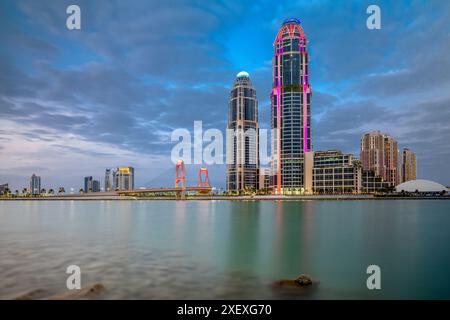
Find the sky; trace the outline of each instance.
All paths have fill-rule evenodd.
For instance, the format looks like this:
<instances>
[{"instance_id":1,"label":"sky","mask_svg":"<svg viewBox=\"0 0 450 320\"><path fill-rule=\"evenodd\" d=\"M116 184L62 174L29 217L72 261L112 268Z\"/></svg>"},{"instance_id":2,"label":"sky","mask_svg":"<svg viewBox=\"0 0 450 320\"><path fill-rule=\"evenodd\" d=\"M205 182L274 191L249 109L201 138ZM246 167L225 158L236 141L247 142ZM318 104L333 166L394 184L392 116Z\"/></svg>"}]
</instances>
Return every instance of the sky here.
<instances>
[{"instance_id":1,"label":"sky","mask_svg":"<svg viewBox=\"0 0 450 320\"><path fill-rule=\"evenodd\" d=\"M84 176L93 176L103 182L106 167L134 166L136 174L136 186L168 186L174 183L175 170L170 155L175 143L171 141L171 133L179 127L193 131L194 121L203 121L203 128L226 129L228 110L228 96L236 74L243 70L248 71L257 92L261 128L269 128L272 45L278 29L284 20L293 17L299 18L309 41L310 65L310 80L312 88L312 134L314 150L337 149L359 156L360 137L366 131L379 130L388 133L398 141L400 149L408 147L417 153L418 177L450 185L450 18L450 1L349 1L176 1L60 0L20 1L1 0L0 5L0 178L0 183L9 183L12 190L29 186L29 178L33 172L41 176L43 188L81 188ZM81 30L67 30L66 7L76 3L81 9ZM370 30L366 27L367 7L375 3L381 8L381 30ZM225 187L225 166L209 164L210 182L217 187ZM196 185L198 165L188 165L187 185Z\"/></svg>"}]
</instances>

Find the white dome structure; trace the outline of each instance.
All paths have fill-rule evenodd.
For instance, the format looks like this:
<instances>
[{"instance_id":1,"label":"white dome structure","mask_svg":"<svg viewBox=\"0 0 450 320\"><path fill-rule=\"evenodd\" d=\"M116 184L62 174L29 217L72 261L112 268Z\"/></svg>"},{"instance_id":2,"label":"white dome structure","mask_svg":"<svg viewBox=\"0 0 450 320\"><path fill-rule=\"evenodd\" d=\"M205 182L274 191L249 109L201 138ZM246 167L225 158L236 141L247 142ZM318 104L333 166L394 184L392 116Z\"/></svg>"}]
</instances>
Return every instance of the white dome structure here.
<instances>
[{"instance_id":1,"label":"white dome structure","mask_svg":"<svg viewBox=\"0 0 450 320\"><path fill-rule=\"evenodd\" d=\"M446 187L436 182L425 180L420 179L418 180L413 180L402 183L396 186L396 192L401 192L403 191L412 193L417 191L420 192L436 192L449 191Z\"/></svg>"},{"instance_id":2,"label":"white dome structure","mask_svg":"<svg viewBox=\"0 0 450 320\"><path fill-rule=\"evenodd\" d=\"M242 77L246 78L249 78L249 73L245 71L242 71L238 73L236 77L239 78L244 78Z\"/></svg>"}]
</instances>

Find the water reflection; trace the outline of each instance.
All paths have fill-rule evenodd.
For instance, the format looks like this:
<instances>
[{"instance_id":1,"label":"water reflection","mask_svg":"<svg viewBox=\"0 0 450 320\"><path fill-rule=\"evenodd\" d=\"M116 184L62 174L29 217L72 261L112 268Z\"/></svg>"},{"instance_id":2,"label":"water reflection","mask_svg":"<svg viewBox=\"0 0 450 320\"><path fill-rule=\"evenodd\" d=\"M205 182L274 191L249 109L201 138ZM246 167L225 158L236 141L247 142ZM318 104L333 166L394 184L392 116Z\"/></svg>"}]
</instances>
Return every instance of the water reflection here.
<instances>
[{"instance_id":1,"label":"water reflection","mask_svg":"<svg viewBox=\"0 0 450 320\"><path fill-rule=\"evenodd\" d=\"M82 269L84 282L103 282L109 289L104 298L376 298L450 298L450 285L441 274L450 268L449 201L410 201L247 201L66 201L56 202L42 201L0 202L0 298L5 298L33 287L44 288L54 293L65 290L65 268L70 264L78 264ZM317 291L306 294L273 292L271 282L284 278L294 278L301 273L306 273L321 281ZM369 264L378 264L382 269L384 280L381 292L369 292L365 286L366 269Z\"/></svg>"}]
</instances>

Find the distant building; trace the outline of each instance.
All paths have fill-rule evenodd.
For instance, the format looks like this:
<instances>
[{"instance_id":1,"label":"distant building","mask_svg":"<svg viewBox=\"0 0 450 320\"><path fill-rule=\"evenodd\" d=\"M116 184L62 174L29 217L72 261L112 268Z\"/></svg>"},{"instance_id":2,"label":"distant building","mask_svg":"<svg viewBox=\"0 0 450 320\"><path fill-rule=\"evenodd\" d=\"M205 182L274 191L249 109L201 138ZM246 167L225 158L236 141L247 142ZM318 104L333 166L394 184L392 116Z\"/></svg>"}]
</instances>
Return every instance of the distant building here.
<instances>
[{"instance_id":1,"label":"distant building","mask_svg":"<svg viewBox=\"0 0 450 320\"><path fill-rule=\"evenodd\" d=\"M92 192L100 192L100 182L97 180L93 180L92 183Z\"/></svg>"},{"instance_id":2,"label":"distant building","mask_svg":"<svg viewBox=\"0 0 450 320\"><path fill-rule=\"evenodd\" d=\"M33 174L30 179L30 191L32 195L39 195L41 190L41 177L34 174Z\"/></svg>"},{"instance_id":3,"label":"distant building","mask_svg":"<svg viewBox=\"0 0 450 320\"><path fill-rule=\"evenodd\" d=\"M8 192L9 188L9 187L8 183L4 183L6 184L1 184L0 187L0 195L6 194Z\"/></svg>"},{"instance_id":4,"label":"distant building","mask_svg":"<svg viewBox=\"0 0 450 320\"><path fill-rule=\"evenodd\" d=\"M134 168L132 167L118 167L114 174L114 181L115 189L118 190L133 190L134 188Z\"/></svg>"},{"instance_id":5,"label":"distant building","mask_svg":"<svg viewBox=\"0 0 450 320\"><path fill-rule=\"evenodd\" d=\"M383 178L383 181L388 182L393 186L397 185L399 182L398 161L398 145L396 140L387 134L377 131L366 133L361 137L361 147L360 154L363 170L374 172L375 176L379 176Z\"/></svg>"},{"instance_id":6,"label":"distant building","mask_svg":"<svg viewBox=\"0 0 450 320\"><path fill-rule=\"evenodd\" d=\"M374 170L363 170L362 173L362 192L364 193L368 193L387 192L393 187L391 183L384 180L382 176L376 174Z\"/></svg>"},{"instance_id":7,"label":"distant building","mask_svg":"<svg viewBox=\"0 0 450 320\"><path fill-rule=\"evenodd\" d=\"M114 181L114 172L112 169L108 168L107 168L105 172L105 178L104 187L104 191L111 191L115 190Z\"/></svg>"},{"instance_id":8,"label":"distant building","mask_svg":"<svg viewBox=\"0 0 450 320\"><path fill-rule=\"evenodd\" d=\"M313 152L313 164L312 185L313 193L318 194L356 194L361 192L362 185L362 181L361 177L362 173L360 162L355 160L352 154L345 154L338 150L328 150L324 151L317 151Z\"/></svg>"},{"instance_id":9,"label":"distant building","mask_svg":"<svg viewBox=\"0 0 450 320\"><path fill-rule=\"evenodd\" d=\"M401 182L406 182L412 180L416 180L416 173L417 167L416 158L416 154L407 148L404 148L402 153L401 170L401 178L402 176Z\"/></svg>"},{"instance_id":10,"label":"distant building","mask_svg":"<svg viewBox=\"0 0 450 320\"><path fill-rule=\"evenodd\" d=\"M92 188L93 178L92 176L88 176L84 178L84 189L83 189L85 193L92 192Z\"/></svg>"},{"instance_id":11,"label":"distant building","mask_svg":"<svg viewBox=\"0 0 450 320\"><path fill-rule=\"evenodd\" d=\"M425 194L439 193L443 194L447 194L450 190L443 185L434 181L426 180L418 179L420 180L412 180L405 182L401 184L396 187L396 192L401 193L406 192L410 193Z\"/></svg>"},{"instance_id":12,"label":"distant building","mask_svg":"<svg viewBox=\"0 0 450 320\"><path fill-rule=\"evenodd\" d=\"M256 91L247 72L239 72L237 75L230 93L229 102L228 130L226 134L230 135L227 139L227 191L240 191L245 189L258 190L259 146L258 102L256 95Z\"/></svg>"},{"instance_id":13,"label":"distant building","mask_svg":"<svg viewBox=\"0 0 450 320\"><path fill-rule=\"evenodd\" d=\"M100 183L98 180L94 180L92 176L88 176L84 178L84 191L85 193L96 192L100 192Z\"/></svg>"}]
</instances>

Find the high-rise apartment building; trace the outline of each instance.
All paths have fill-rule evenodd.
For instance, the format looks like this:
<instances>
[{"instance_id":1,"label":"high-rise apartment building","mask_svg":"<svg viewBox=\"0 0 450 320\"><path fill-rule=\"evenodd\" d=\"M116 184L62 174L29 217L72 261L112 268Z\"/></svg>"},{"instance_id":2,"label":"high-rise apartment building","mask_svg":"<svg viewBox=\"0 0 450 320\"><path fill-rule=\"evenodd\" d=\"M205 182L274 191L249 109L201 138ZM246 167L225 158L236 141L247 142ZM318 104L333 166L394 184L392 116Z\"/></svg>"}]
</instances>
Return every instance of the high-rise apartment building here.
<instances>
[{"instance_id":1,"label":"high-rise apartment building","mask_svg":"<svg viewBox=\"0 0 450 320\"><path fill-rule=\"evenodd\" d=\"M311 88L309 82L309 58L307 48L307 39L298 19L289 19L284 22L279 30L274 42L274 56L272 61L273 71L273 77L271 97L271 118L272 138L272 183L275 192L279 194L290 190L304 188L304 154L312 150L311 129Z\"/></svg>"},{"instance_id":2,"label":"high-rise apartment building","mask_svg":"<svg viewBox=\"0 0 450 320\"><path fill-rule=\"evenodd\" d=\"M416 154L408 148L404 148L402 154L401 170L402 170L401 174L402 180L401 182L404 182L412 180L416 180L417 178L416 174L417 168Z\"/></svg>"},{"instance_id":3,"label":"high-rise apartment building","mask_svg":"<svg viewBox=\"0 0 450 320\"><path fill-rule=\"evenodd\" d=\"M394 186L399 183L398 164L398 145L396 140L389 135L378 131L372 131L374 132L365 133L361 138L361 145L360 154L363 170L374 172L375 176L380 176L383 180L388 182Z\"/></svg>"},{"instance_id":4,"label":"high-rise apartment building","mask_svg":"<svg viewBox=\"0 0 450 320\"><path fill-rule=\"evenodd\" d=\"M256 95L256 91L247 72L239 72L234 82L233 87L230 92L229 103L229 111L227 131L227 191L240 191L246 189L254 190L258 189L259 181L258 171L259 167L259 135L258 112L258 103Z\"/></svg>"},{"instance_id":5,"label":"high-rise apartment building","mask_svg":"<svg viewBox=\"0 0 450 320\"><path fill-rule=\"evenodd\" d=\"M114 174L114 185L116 189L121 190L133 190L134 188L134 168L132 167L121 167L117 168Z\"/></svg>"},{"instance_id":6,"label":"high-rise apartment building","mask_svg":"<svg viewBox=\"0 0 450 320\"><path fill-rule=\"evenodd\" d=\"M41 190L41 177L34 174L33 174L30 179L30 193L33 195L39 195Z\"/></svg>"}]
</instances>

